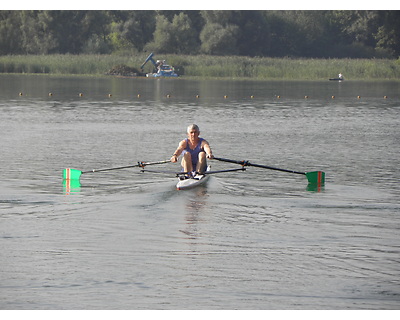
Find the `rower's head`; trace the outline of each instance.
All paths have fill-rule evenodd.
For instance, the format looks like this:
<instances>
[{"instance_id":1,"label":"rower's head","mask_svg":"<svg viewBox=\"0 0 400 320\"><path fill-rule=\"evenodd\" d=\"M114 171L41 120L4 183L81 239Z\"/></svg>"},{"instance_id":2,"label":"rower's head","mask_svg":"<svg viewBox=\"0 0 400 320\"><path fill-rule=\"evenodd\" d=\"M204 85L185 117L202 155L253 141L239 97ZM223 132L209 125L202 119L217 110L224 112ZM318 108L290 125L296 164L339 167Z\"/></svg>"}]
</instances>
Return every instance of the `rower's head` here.
<instances>
[{"instance_id":1,"label":"rower's head","mask_svg":"<svg viewBox=\"0 0 400 320\"><path fill-rule=\"evenodd\" d=\"M192 132L193 131L197 131L195 132L200 133L200 129L199 128L196 124L191 124L193 125L189 125L187 129L187 132L188 134Z\"/></svg>"},{"instance_id":2,"label":"rower's head","mask_svg":"<svg viewBox=\"0 0 400 320\"><path fill-rule=\"evenodd\" d=\"M198 135L199 137L200 132L199 127L195 124L191 124L193 125L188 126L187 131L188 137L192 139L197 139Z\"/></svg>"}]
</instances>

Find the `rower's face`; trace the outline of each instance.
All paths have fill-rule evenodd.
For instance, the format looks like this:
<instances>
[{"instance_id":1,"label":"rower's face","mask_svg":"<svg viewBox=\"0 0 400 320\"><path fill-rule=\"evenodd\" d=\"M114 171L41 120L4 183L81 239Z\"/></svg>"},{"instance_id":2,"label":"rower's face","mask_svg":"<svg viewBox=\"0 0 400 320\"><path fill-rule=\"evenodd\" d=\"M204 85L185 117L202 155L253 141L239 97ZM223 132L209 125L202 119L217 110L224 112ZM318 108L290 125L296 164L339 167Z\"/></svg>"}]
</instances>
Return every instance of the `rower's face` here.
<instances>
[{"instance_id":1,"label":"rower's face","mask_svg":"<svg viewBox=\"0 0 400 320\"><path fill-rule=\"evenodd\" d=\"M188 137L192 140L196 139L199 135L199 131L195 130L190 130L188 133Z\"/></svg>"}]
</instances>

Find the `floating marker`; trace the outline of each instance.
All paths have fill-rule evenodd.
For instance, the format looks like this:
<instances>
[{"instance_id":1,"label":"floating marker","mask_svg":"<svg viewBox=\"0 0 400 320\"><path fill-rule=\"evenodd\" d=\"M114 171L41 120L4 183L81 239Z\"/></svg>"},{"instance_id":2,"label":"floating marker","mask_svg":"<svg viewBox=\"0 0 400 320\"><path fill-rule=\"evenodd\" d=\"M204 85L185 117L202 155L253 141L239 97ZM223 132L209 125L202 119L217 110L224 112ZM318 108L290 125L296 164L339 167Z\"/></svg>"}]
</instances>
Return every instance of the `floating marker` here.
<instances>
[{"instance_id":1,"label":"floating marker","mask_svg":"<svg viewBox=\"0 0 400 320\"><path fill-rule=\"evenodd\" d=\"M196 94L196 98L199 98L201 96L197 95Z\"/></svg>"},{"instance_id":2,"label":"floating marker","mask_svg":"<svg viewBox=\"0 0 400 320\"><path fill-rule=\"evenodd\" d=\"M48 96L52 96L53 95L50 91L50 93L48 93Z\"/></svg>"},{"instance_id":3,"label":"floating marker","mask_svg":"<svg viewBox=\"0 0 400 320\"><path fill-rule=\"evenodd\" d=\"M83 95L83 93L79 93L79 96L82 97Z\"/></svg>"},{"instance_id":4,"label":"floating marker","mask_svg":"<svg viewBox=\"0 0 400 320\"><path fill-rule=\"evenodd\" d=\"M382 98L387 99L387 96L386 95Z\"/></svg>"},{"instance_id":5,"label":"floating marker","mask_svg":"<svg viewBox=\"0 0 400 320\"><path fill-rule=\"evenodd\" d=\"M277 99L280 99L281 96L279 95L278 94Z\"/></svg>"},{"instance_id":6,"label":"floating marker","mask_svg":"<svg viewBox=\"0 0 400 320\"><path fill-rule=\"evenodd\" d=\"M140 94L137 94L137 97L140 98Z\"/></svg>"},{"instance_id":7,"label":"floating marker","mask_svg":"<svg viewBox=\"0 0 400 320\"><path fill-rule=\"evenodd\" d=\"M229 97L226 95L224 95L224 99L227 99Z\"/></svg>"},{"instance_id":8,"label":"floating marker","mask_svg":"<svg viewBox=\"0 0 400 320\"><path fill-rule=\"evenodd\" d=\"M357 96L357 99L361 99L361 96Z\"/></svg>"},{"instance_id":9,"label":"floating marker","mask_svg":"<svg viewBox=\"0 0 400 320\"><path fill-rule=\"evenodd\" d=\"M22 96L24 94L21 92L20 91L19 96Z\"/></svg>"},{"instance_id":10,"label":"floating marker","mask_svg":"<svg viewBox=\"0 0 400 320\"><path fill-rule=\"evenodd\" d=\"M112 94L108 94L108 97L112 97Z\"/></svg>"},{"instance_id":11,"label":"floating marker","mask_svg":"<svg viewBox=\"0 0 400 320\"><path fill-rule=\"evenodd\" d=\"M252 95L249 97L252 99L255 97Z\"/></svg>"},{"instance_id":12,"label":"floating marker","mask_svg":"<svg viewBox=\"0 0 400 320\"><path fill-rule=\"evenodd\" d=\"M335 96L333 94L331 98L334 99L335 99Z\"/></svg>"},{"instance_id":13,"label":"floating marker","mask_svg":"<svg viewBox=\"0 0 400 320\"><path fill-rule=\"evenodd\" d=\"M167 94L166 97L169 98L171 97L170 94Z\"/></svg>"},{"instance_id":14,"label":"floating marker","mask_svg":"<svg viewBox=\"0 0 400 320\"><path fill-rule=\"evenodd\" d=\"M307 99L310 97L306 95L304 98Z\"/></svg>"}]
</instances>

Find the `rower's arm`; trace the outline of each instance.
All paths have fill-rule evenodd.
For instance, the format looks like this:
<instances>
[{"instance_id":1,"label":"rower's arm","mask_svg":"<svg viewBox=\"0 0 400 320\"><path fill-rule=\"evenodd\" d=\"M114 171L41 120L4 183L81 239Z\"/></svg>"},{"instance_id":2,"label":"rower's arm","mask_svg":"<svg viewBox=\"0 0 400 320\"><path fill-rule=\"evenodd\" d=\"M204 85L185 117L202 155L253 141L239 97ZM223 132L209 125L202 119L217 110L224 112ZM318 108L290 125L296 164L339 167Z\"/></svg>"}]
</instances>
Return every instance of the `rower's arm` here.
<instances>
[{"instance_id":1,"label":"rower's arm","mask_svg":"<svg viewBox=\"0 0 400 320\"><path fill-rule=\"evenodd\" d=\"M186 147L186 141L184 140L182 140L179 144L178 148L175 151L171 158L171 162L177 162L177 160L178 158Z\"/></svg>"},{"instance_id":2,"label":"rower's arm","mask_svg":"<svg viewBox=\"0 0 400 320\"><path fill-rule=\"evenodd\" d=\"M204 143L203 148L206 153L207 157L207 158L211 159L213 158L213 154L210 146L208 142L204 140Z\"/></svg>"}]
</instances>

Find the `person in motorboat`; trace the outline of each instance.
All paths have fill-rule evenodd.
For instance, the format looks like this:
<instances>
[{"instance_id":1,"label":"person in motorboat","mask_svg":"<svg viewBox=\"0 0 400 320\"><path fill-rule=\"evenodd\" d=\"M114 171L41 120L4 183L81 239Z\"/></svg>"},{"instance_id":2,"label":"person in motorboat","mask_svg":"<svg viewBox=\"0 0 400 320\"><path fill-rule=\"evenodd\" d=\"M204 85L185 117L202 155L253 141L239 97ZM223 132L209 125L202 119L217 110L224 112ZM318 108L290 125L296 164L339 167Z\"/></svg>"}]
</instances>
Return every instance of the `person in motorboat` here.
<instances>
[{"instance_id":1,"label":"person in motorboat","mask_svg":"<svg viewBox=\"0 0 400 320\"><path fill-rule=\"evenodd\" d=\"M182 153L183 157L181 163L184 172L188 172L190 177L194 177L198 174L202 174L206 171L207 165L206 159L212 159L213 157L212 151L208 142L204 139L199 137L200 133L200 128L195 124L191 124L193 125L188 126L187 131L188 138L181 141L178 146L171 158L171 162L177 162L179 157Z\"/></svg>"},{"instance_id":2,"label":"person in motorboat","mask_svg":"<svg viewBox=\"0 0 400 320\"><path fill-rule=\"evenodd\" d=\"M343 78L343 76L340 72L338 75L338 79L342 80Z\"/></svg>"}]
</instances>

